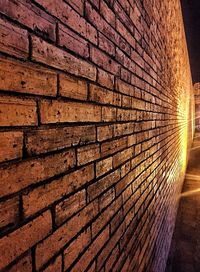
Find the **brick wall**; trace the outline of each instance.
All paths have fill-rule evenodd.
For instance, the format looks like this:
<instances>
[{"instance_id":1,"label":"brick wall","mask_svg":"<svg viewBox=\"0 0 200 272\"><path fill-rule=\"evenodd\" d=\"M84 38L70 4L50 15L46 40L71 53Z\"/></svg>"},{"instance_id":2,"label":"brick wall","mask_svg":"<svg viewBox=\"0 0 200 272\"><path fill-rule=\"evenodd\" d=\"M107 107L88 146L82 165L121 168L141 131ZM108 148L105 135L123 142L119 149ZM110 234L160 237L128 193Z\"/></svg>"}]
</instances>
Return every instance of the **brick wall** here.
<instances>
[{"instance_id":1,"label":"brick wall","mask_svg":"<svg viewBox=\"0 0 200 272\"><path fill-rule=\"evenodd\" d=\"M178 198L186 166L188 145L191 141L193 100L191 79L179 0L48 0L0 0L0 181L0 271L24 272L97 271L103 272L112 271L163 272L174 225Z\"/></svg>"}]
</instances>

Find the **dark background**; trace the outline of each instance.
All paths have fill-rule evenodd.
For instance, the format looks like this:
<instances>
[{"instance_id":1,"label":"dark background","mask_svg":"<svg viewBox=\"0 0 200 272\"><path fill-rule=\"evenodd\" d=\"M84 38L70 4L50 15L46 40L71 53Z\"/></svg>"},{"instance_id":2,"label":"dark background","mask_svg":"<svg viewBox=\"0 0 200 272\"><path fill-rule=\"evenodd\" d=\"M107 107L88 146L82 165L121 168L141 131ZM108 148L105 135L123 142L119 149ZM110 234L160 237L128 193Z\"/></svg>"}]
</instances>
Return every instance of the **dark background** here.
<instances>
[{"instance_id":1,"label":"dark background","mask_svg":"<svg viewBox=\"0 0 200 272\"><path fill-rule=\"evenodd\" d=\"M190 60L191 69L192 73L193 83L200 82L200 0L181 0L182 9L183 13L183 17L185 26L188 48Z\"/></svg>"}]
</instances>

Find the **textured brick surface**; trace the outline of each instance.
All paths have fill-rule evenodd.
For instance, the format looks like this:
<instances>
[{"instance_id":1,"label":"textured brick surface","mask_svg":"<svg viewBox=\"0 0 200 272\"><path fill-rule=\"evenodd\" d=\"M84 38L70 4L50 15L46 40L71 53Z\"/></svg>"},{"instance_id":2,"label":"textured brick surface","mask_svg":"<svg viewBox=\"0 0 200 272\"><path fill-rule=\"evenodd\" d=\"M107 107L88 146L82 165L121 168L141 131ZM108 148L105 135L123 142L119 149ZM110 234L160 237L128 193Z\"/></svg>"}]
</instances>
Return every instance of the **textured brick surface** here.
<instances>
[{"instance_id":1,"label":"textured brick surface","mask_svg":"<svg viewBox=\"0 0 200 272\"><path fill-rule=\"evenodd\" d=\"M39 272L59 272L72 271L107 272L111 271L140 272L164 272L175 219L177 204L177 196L180 191L185 171L188 147L191 141L193 102L192 85L179 0L76 0L0 0L0 232L0 271Z\"/></svg>"}]
</instances>

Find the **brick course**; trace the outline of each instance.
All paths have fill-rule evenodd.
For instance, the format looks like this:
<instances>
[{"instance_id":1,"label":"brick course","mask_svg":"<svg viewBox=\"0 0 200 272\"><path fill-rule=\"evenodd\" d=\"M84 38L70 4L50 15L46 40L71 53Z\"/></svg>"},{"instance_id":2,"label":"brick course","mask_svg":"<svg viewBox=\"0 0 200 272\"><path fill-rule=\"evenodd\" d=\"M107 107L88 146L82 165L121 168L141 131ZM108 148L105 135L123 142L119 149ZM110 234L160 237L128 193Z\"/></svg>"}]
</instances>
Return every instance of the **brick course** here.
<instances>
[{"instance_id":1,"label":"brick course","mask_svg":"<svg viewBox=\"0 0 200 272\"><path fill-rule=\"evenodd\" d=\"M5 0L0 0L0 229L0 271L60 272L71 271L105 272L114 271L160 272L164 271L174 224L177 206L177 197L181 188L187 161L187 151L192 139L192 120L194 105L191 77L179 0L115 0L48 0Z\"/></svg>"}]
</instances>

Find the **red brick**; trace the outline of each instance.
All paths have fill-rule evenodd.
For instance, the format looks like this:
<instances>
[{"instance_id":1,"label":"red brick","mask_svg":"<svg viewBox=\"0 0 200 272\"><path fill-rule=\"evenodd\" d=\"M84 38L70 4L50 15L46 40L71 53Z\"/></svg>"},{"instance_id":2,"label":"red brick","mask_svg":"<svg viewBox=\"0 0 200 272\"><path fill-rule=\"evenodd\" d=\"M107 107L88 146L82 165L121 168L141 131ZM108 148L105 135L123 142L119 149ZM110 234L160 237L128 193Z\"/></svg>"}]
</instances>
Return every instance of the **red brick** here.
<instances>
[{"instance_id":1,"label":"red brick","mask_svg":"<svg viewBox=\"0 0 200 272\"><path fill-rule=\"evenodd\" d=\"M55 211L55 218L56 224L60 224L77 212L83 208L86 204L86 192L87 191L83 190L79 192L64 200L57 205L56 204Z\"/></svg>"},{"instance_id":2,"label":"red brick","mask_svg":"<svg viewBox=\"0 0 200 272\"><path fill-rule=\"evenodd\" d=\"M109 157L109 158L102 160L96 163L96 176L98 177L104 175L104 174L112 169L112 157Z\"/></svg>"},{"instance_id":3,"label":"red brick","mask_svg":"<svg viewBox=\"0 0 200 272\"><path fill-rule=\"evenodd\" d=\"M13 232L2 238L0 242L0 253L1 257L0 266L1 270L3 268L16 258L19 256L31 247L47 236L50 232L52 227L51 224L51 215L49 211L47 211L32 221Z\"/></svg>"},{"instance_id":4,"label":"red brick","mask_svg":"<svg viewBox=\"0 0 200 272\"><path fill-rule=\"evenodd\" d=\"M105 140L110 139L113 137L113 126L111 125L106 125L108 126L103 126L97 127L97 138L99 142L100 140L100 142Z\"/></svg>"},{"instance_id":5,"label":"red brick","mask_svg":"<svg viewBox=\"0 0 200 272\"><path fill-rule=\"evenodd\" d=\"M71 272L75 272L78 271L83 272L86 270L90 263L97 254L98 253L109 238L109 227L107 227L93 242L89 247L86 252L75 265L71 270Z\"/></svg>"},{"instance_id":6,"label":"red brick","mask_svg":"<svg viewBox=\"0 0 200 272\"><path fill-rule=\"evenodd\" d=\"M70 4L79 14L83 15L84 9L84 0L66 0L66 2Z\"/></svg>"},{"instance_id":7,"label":"red brick","mask_svg":"<svg viewBox=\"0 0 200 272\"><path fill-rule=\"evenodd\" d=\"M122 164L126 161L132 158L134 154L134 148L131 147L127 149L120 152L113 156L113 167L115 168Z\"/></svg>"},{"instance_id":8,"label":"red brick","mask_svg":"<svg viewBox=\"0 0 200 272\"><path fill-rule=\"evenodd\" d=\"M25 59L28 57L28 49L29 51L28 45L29 47L27 31L23 30L16 26L0 18L0 51L1 51L13 56Z\"/></svg>"},{"instance_id":9,"label":"red brick","mask_svg":"<svg viewBox=\"0 0 200 272\"><path fill-rule=\"evenodd\" d=\"M94 145L89 145L82 147L81 147L77 149L77 164L80 165L86 164L92 161L94 161L100 158L100 146L97 144L92 144Z\"/></svg>"},{"instance_id":10,"label":"red brick","mask_svg":"<svg viewBox=\"0 0 200 272\"><path fill-rule=\"evenodd\" d=\"M47 2L46 0L36 0L36 2L43 6L47 11L62 21L63 23L67 25L82 36L89 40L96 45L97 41L97 32L95 28L90 24L67 4L61 0L51 0ZM63 14L63 10L65 11Z\"/></svg>"},{"instance_id":11,"label":"red brick","mask_svg":"<svg viewBox=\"0 0 200 272\"><path fill-rule=\"evenodd\" d=\"M108 6L104 1L101 1L100 4L100 11L101 15L105 18L107 22L115 28L116 16L115 14Z\"/></svg>"},{"instance_id":12,"label":"red brick","mask_svg":"<svg viewBox=\"0 0 200 272\"><path fill-rule=\"evenodd\" d=\"M91 143L95 142L96 138L96 131L94 126L79 126L75 127L71 127L44 129L32 130L27 132L26 135L26 148L27 152L29 155L45 153L51 151L58 150L77 145L82 145L87 143ZM39 145L37 144L40 143Z\"/></svg>"},{"instance_id":13,"label":"red brick","mask_svg":"<svg viewBox=\"0 0 200 272\"><path fill-rule=\"evenodd\" d=\"M102 193L106 191L109 188L115 184L120 178L120 172L118 169L110 174L99 180L89 186L88 185L87 193L89 194L87 194L90 201L94 199Z\"/></svg>"},{"instance_id":14,"label":"red brick","mask_svg":"<svg viewBox=\"0 0 200 272\"><path fill-rule=\"evenodd\" d=\"M46 37L52 39L50 40L55 40L55 22L52 17L34 5L29 0L25 1L21 0L16 1L14 0L5 0L3 4L3 5L0 6L0 11L4 14L19 22L27 27L31 28L34 31L40 34L40 33Z\"/></svg>"},{"instance_id":15,"label":"red brick","mask_svg":"<svg viewBox=\"0 0 200 272\"><path fill-rule=\"evenodd\" d=\"M9 199L0 203L0 229L14 225L18 222L19 216L19 199L18 197L14 197L14 198Z\"/></svg>"},{"instance_id":16,"label":"red brick","mask_svg":"<svg viewBox=\"0 0 200 272\"><path fill-rule=\"evenodd\" d=\"M22 157L23 139L23 133L19 131L14 131L12 132L0 132L0 151L1 149L0 158L0 162L6 161L14 159L21 158Z\"/></svg>"},{"instance_id":17,"label":"red brick","mask_svg":"<svg viewBox=\"0 0 200 272\"><path fill-rule=\"evenodd\" d=\"M57 92L57 78L55 73L36 65L30 63L26 63L2 58L0 60L0 79L1 77L0 85L0 89L6 91L12 91L21 93L41 95L52 96L56 96Z\"/></svg>"},{"instance_id":18,"label":"red brick","mask_svg":"<svg viewBox=\"0 0 200 272\"><path fill-rule=\"evenodd\" d=\"M23 99L15 97L5 96L1 96L0 99L0 126L30 126L37 125L36 102L34 100L28 99Z\"/></svg>"},{"instance_id":19,"label":"red brick","mask_svg":"<svg viewBox=\"0 0 200 272\"><path fill-rule=\"evenodd\" d=\"M16 163L6 166L0 168L0 185L1 196L2 196L17 192L23 189L32 184L35 184L41 181L62 173L65 172L74 166L76 162L75 159L75 153L73 149L69 151L65 151L61 153L53 155L47 156L37 159L33 159Z\"/></svg>"},{"instance_id":20,"label":"red brick","mask_svg":"<svg viewBox=\"0 0 200 272\"><path fill-rule=\"evenodd\" d=\"M120 71L120 65L105 53L102 51L93 46L91 46L90 53L91 58L92 62L102 68L111 73L115 75L119 75Z\"/></svg>"},{"instance_id":21,"label":"red brick","mask_svg":"<svg viewBox=\"0 0 200 272\"><path fill-rule=\"evenodd\" d=\"M63 50L54 46L54 45L48 43L39 38L34 36L33 38L32 36L32 60L40 62L61 70L68 72L70 71L70 73L75 75L85 77L91 80L96 80L96 67L91 64L74 56Z\"/></svg>"},{"instance_id":22,"label":"red brick","mask_svg":"<svg viewBox=\"0 0 200 272\"><path fill-rule=\"evenodd\" d=\"M115 56L115 46L110 40L106 38L103 34L99 33L98 38L99 36L99 48L106 52L107 53L112 56Z\"/></svg>"},{"instance_id":23,"label":"red brick","mask_svg":"<svg viewBox=\"0 0 200 272\"><path fill-rule=\"evenodd\" d=\"M60 24L59 23L58 33L59 33L58 35L59 45L71 50L83 57L88 58L89 56L89 47L88 42L83 39L75 33L68 28Z\"/></svg>"},{"instance_id":24,"label":"red brick","mask_svg":"<svg viewBox=\"0 0 200 272\"><path fill-rule=\"evenodd\" d=\"M110 188L109 190L104 193L104 194L99 197L99 210L101 211L106 207L110 205L111 203L115 198L115 192L114 188Z\"/></svg>"},{"instance_id":25,"label":"red brick","mask_svg":"<svg viewBox=\"0 0 200 272\"><path fill-rule=\"evenodd\" d=\"M104 88L97 86L93 84L90 84L89 87L89 100L97 102L102 104L106 104L120 106L121 104L121 95L114 92L108 90Z\"/></svg>"},{"instance_id":26,"label":"red brick","mask_svg":"<svg viewBox=\"0 0 200 272\"><path fill-rule=\"evenodd\" d=\"M101 152L102 156L107 156L115 153L119 151L124 149L127 145L127 138L125 137L115 140L113 140L109 142L102 143L101 148Z\"/></svg>"},{"instance_id":27,"label":"red brick","mask_svg":"<svg viewBox=\"0 0 200 272\"><path fill-rule=\"evenodd\" d=\"M39 268L45 263L71 240L81 229L95 217L98 211L97 203L93 202L94 203L91 203L81 211L74 217L58 229L50 236L39 244L36 248L36 266L37 270Z\"/></svg>"},{"instance_id":28,"label":"red brick","mask_svg":"<svg viewBox=\"0 0 200 272\"><path fill-rule=\"evenodd\" d=\"M71 122L97 122L101 121L101 107L96 105L90 104L85 103L85 104L73 102L58 101L56 100L51 101L47 100L43 100L40 105L40 109L41 121L44 124L52 123Z\"/></svg>"},{"instance_id":29,"label":"red brick","mask_svg":"<svg viewBox=\"0 0 200 272\"><path fill-rule=\"evenodd\" d=\"M15 264L9 269L6 270L9 272L32 272L32 257L30 253L26 255L24 256L26 257L23 257Z\"/></svg>"},{"instance_id":30,"label":"red brick","mask_svg":"<svg viewBox=\"0 0 200 272\"><path fill-rule=\"evenodd\" d=\"M134 96L134 93L135 87L134 87L131 85L126 83L120 79L117 78L116 81L116 89L120 92L127 95Z\"/></svg>"},{"instance_id":31,"label":"red brick","mask_svg":"<svg viewBox=\"0 0 200 272\"><path fill-rule=\"evenodd\" d=\"M45 185L39 187L34 190L29 192L27 195L23 195L23 204L24 212L25 216L29 216L46 207L61 199L70 193L71 193L82 186L86 184L94 178L94 174L93 165L87 166L53 181ZM65 218L65 211L63 211L63 214L57 214L55 219L57 224L60 225Z\"/></svg>"},{"instance_id":32,"label":"red brick","mask_svg":"<svg viewBox=\"0 0 200 272\"><path fill-rule=\"evenodd\" d=\"M59 80L59 94L64 97L74 98L75 99L86 100L87 98L87 85L85 81L80 80L73 77L68 76L61 74L60 73Z\"/></svg>"},{"instance_id":33,"label":"red brick","mask_svg":"<svg viewBox=\"0 0 200 272\"><path fill-rule=\"evenodd\" d=\"M53 262L50 263L47 268L42 271L44 272L56 272L54 271L58 272L62 272L62 256L60 255L54 259Z\"/></svg>"},{"instance_id":34,"label":"red brick","mask_svg":"<svg viewBox=\"0 0 200 272\"><path fill-rule=\"evenodd\" d=\"M117 108L106 106L104 107L102 107L102 121L105 122L115 122L117 119Z\"/></svg>"},{"instance_id":35,"label":"red brick","mask_svg":"<svg viewBox=\"0 0 200 272\"><path fill-rule=\"evenodd\" d=\"M89 244L91 240L91 234L89 229L87 229L79 235L64 251L64 269L67 270L73 262L79 255Z\"/></svg>"},{"instance_id":36,"label":"red brick","mask_svg":"<svg viewBox=\"0 0 200 272\"><path fill-rule=\"evenodd\" d=\"M99 68L98 69L98 83L103 86L107 88L112 89L114 88L114 76L111 74Z\"/></svg>"}]
</instances>

